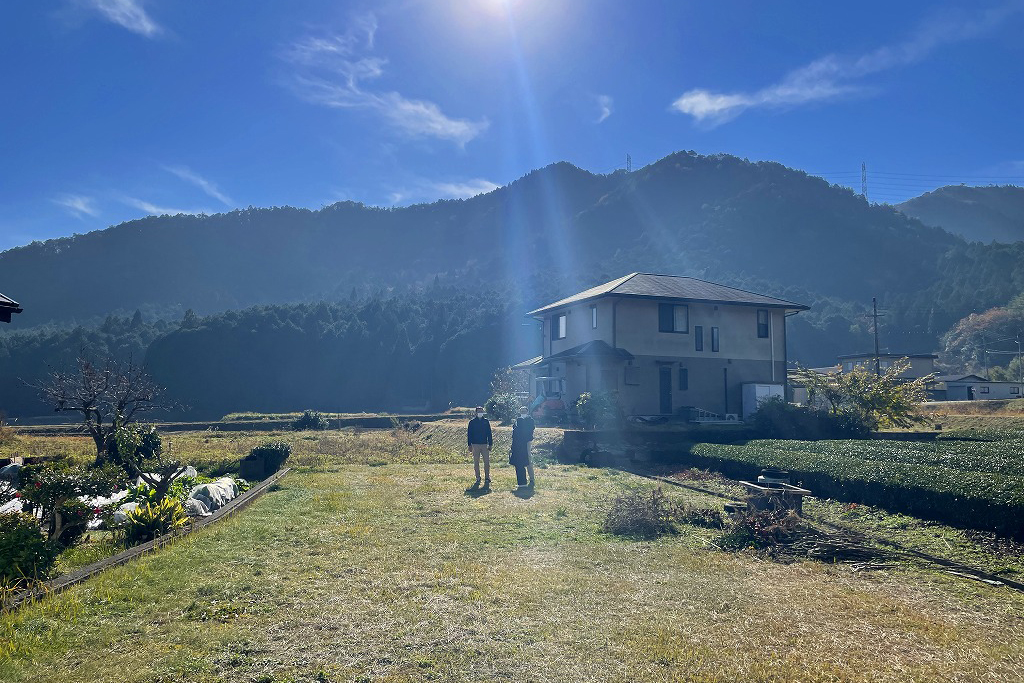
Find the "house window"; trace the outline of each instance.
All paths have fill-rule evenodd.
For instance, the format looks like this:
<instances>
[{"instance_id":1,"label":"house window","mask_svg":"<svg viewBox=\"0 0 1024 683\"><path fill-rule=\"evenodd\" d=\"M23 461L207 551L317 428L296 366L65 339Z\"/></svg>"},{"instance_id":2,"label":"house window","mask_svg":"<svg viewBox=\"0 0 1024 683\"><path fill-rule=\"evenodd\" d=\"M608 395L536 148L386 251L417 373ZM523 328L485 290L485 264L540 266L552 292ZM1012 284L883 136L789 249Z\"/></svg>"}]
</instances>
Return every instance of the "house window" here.
<instances>
[{"instance_id":1,"label":"house window","mask_svg":"<svg viewBox=\"0 0 1024 683\"><path fill-rule=\"evenodd\" d=\"M566 338L567 317L565 313L563 313L552 317L551 338L553 340L560 340Z\"/></svg>"},{"instance_id":2,"label":"house window","mask_svg":"<svg viewBox=\"0 0 1024 683\"><path fill-rule=\"evenodd\" d=\"M704 343L703 326L694 326L695 351L704 351Z\"/></svg>"},{"instance_id":3,"label":"house window","mask_svg":"<svg viewBox=\"0 0 1024 683\"><path fill-rule=\"evenodd\" d=\"M679 368L679 377L678 386L679 390L685 391L688 390L688 368Z\"/></svg>"},{"instance_id":4,"label":"house window","mask_svg":"<svg viewBox=\"0 0 1024 683\"><path fill-rule=\"evenodd\" d=\"M981 386L980 389L980 393L981 393L985 394L990 393L990 387L986 386Z\"/></svg>"},{"instance_id":5,"label":"house window","mask_svg":"<svg viewBox=\"0 0 1024 683\"><path fill-rule=\"evenodd\" d=\"M640 385L640 368L636 366L626 366L624 369L624 383L627 385Z\"/></svg>"},{"instance_id":6,"label":"house window","mask_svg":"<svg viewBox=\"0 0 1024 683\"><path fill-rule=\"evenodd\" d=\"M592 329L597 329L598 325L597 320L598 320L597 315L597 305L591 305L590 308L591 315Z\"/></svg>"},{"instance_id":7,"label":"house window","mask_svg":"<svg viewBox=\"0 0 1024 683\"><path fill-rule=\"evenodd\" d=\"M769 310L757 310L757 334L758 338L769 338Z\"/></svg>"},{"instance_id":8,"label":"house window","mask_svg":"<svg viewBox=\"0 0 1024 683\"><path fill-rule=\"evenodd\" d=\"M689 329L688 322L688 306L684 305L663 304L659 304L659 332L684 333L688 333Z\"/></svg>"},{"instance_id":9,"label":"house window","mask_svg":"<svg viewBox=\"0 0 1024 683\"><path fill-rule=\"evenodd\" d=\"M852 361L848 361L844 363L844 371L847 372L852 372L854 368L854 364Z\"/></svg>"},{"instance_id":10,"label":"house window","mask_svg":"<svg viewBox=\"0 0 1024 683\"><path fill-rule=\"evenodd\" d=\"M1020 394L1020 387L1011 387L1010 389L1010 393L1013 394Z\"/></svg>"},{"instance_id":11,"label":"house window","mask_svg":"<svg viewBox=\"0 0 1024 683\"><path fill-rule=\"evenodd\" d=\"M712 352L719 352L720 348L719 343L719 327L711 327L711 348Z\"/></svg>"}]
</instances>

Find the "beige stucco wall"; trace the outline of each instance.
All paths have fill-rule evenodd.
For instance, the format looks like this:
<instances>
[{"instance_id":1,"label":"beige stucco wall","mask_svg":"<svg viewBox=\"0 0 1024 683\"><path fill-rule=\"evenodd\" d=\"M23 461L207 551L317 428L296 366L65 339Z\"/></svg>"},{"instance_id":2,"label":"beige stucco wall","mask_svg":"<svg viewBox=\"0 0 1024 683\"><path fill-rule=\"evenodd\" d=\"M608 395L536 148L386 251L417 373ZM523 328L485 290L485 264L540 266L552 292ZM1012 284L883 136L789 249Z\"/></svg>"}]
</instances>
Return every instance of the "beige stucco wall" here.
<instances>
[{"instance_id":1,"label":"beige stucco wall","mask_svg":"<svg viewBox=\"0 0 1024 683\"><path fill-rule=\"evenodd\" d=\"M550 331L554 316L547 316L544 322L545 356L550 356L593 340L601 339L614 346L625 349L634 355L697 358L711 358L718 357L745 360L784 360L786 347L784 313L781 309L769 309L772 335L768 338L758 338L757 333L757 306L689 303L689 331L685 333L659 332L658 300L650 300L606 297L567 308L567 334L564 340L551 340ZM695 326L703 326L704 351L696 351ZM719 327L720 351L712 352L711 327ZM598 327L593 330L590 311L590 304L597 305ZM613 317L615 321L614 334L612 327ZM775 379L784 381L782 376Z\"/></svg>"},{"instance_id":2,"label":"beige stucco wall","mask_svg":"<svg viewBox=\"0 0 1024 683\"><path fill-rule=\"evenodd\" d=\"M672 413L687 405L719 413L742 413L742 384L748 382L784 384L786 378L784 310L769 308L772 335L768 338L757 337L757 306L689 303L689 331L685 333L665 333L658 330L658 301L606 297L567 308L567 336L561 340L550 340L551 315L545 319L545 357L600 338L635 355L633 366L637 367L638 385L625 385L625 364L620 362L602 363L573 360L553 365L553 374L567 378L565 400L570 404L582 392L604 388L618 392L620 404L627 414L660 414L660 367L672 369ZM689 389L678 389L678 372L683 366L689 371ZM695 326L703 326L704 346L702 352L695 349ZM720 344L718 352L712 351L712 327L719 327ZM592 328L591 304L597 305L598 321L597 329Z\"/></svg>"}]
</instances>

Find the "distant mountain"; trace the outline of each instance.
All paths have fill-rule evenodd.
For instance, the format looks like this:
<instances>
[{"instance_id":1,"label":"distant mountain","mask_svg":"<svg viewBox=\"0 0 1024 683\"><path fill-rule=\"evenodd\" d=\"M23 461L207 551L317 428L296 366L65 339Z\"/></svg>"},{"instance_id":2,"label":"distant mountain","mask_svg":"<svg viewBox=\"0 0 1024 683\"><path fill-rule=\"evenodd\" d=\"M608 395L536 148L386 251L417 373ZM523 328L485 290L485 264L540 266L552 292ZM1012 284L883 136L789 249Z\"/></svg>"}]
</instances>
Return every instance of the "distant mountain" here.
<instances>
[{"instance_id":1,"label":"distant mountain","mask_svg":"<svg viewBox=\"0 0 1024 683\"><path fill-rule=\"evenodd\" d=\"M813 309L792 319L791 356L808 364L831 363L837 353L861 351L871 340L863 313L874 295L887 310L883 345L915 351L938 349L938 337L967 313L1003 304L1024 288L1024 255L1015 247L978 246L882 205L873 205L847 189L772 162L751 162L731 156L678 152L631 173L593 174L564 162L536 170L505 187L471 198L389 209L344 202L314 210L285 207L241 210L223 214L149 217L88 234L35 243L0 253L0 269L6 289L26 308L11 328L100 320L110 313L179 319L187 308L202 316L255 305L354 300L415 292L439 285L465 290L485 288L524 310L635 270L690 275L809 304Z\"/></svg>"},{"instance_id":2,"label":"distant mountain","mask_svg":"<svg viewBox=\"0 0 1024 683\"><path fill-rule=\"evenodd\" d=\"M897 206L903 213L920 220L924 224L942 228L972 241L1010 243L1024 240L1024 188L1008 185L981 187L959 186L946 186L907 201Z\"/></svg>"}]
</instances>

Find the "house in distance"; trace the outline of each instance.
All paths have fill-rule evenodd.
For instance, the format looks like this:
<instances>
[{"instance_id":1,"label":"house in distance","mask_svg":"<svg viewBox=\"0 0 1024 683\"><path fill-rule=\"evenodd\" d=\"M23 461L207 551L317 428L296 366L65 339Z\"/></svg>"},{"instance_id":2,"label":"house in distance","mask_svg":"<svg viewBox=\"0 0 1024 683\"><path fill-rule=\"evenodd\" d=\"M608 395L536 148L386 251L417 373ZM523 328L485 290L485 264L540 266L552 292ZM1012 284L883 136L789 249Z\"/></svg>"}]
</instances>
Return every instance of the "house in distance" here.
<instances>
[{"instance_id":1,"label":"house in distance","mask_svg":"<svg viewBox=\"0 0 1024 683\"><path fill-rule=\"evenodd\" d=\"M21 313L23 309L19 305L17 302L2 294L0 294L0 322L10 323L12 319L12 314Z\"/></svg>"},{"instance_id":2,"label":"house in distance","mask_svg":"<svg viewBox=\"0 0 1024 683\"><path fill-rule=\"evenodd\" d=\"M633 273L531 311L529 315L543 322L543 354L514 367L530 371L535 406L542 399L557 398L570 406L582 392L613 391L626 415L710 414L721 419L736 419L754 412L758 401L768 396L784 396L787 364L786 317L808 309L808 306L689 277L640 273Z\"/></svg>"}]
</instances>

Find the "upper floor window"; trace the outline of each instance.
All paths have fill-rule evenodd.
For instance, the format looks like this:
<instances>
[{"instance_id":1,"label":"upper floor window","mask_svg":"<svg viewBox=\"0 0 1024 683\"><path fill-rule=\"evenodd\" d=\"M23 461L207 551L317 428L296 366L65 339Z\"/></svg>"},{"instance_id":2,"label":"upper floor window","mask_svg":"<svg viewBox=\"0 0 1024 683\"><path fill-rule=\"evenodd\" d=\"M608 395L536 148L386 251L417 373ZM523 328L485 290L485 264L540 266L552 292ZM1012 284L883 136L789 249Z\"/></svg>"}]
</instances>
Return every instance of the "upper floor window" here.
<instances>
[{"instance_id":1,"label":"upper floor window","mask_svg":"<svg viewBox=\"0 0 1024 683\"><path fill-rule=\"evenodd\" d=\"M704 341L703 326L696 325L694 329L695 351L704 351Z\"/></svg>"},{"instance_id":2,"label":"upper floor window","mask_svg":"<svg viewBox=\"0 0 1024 683\"><path fill-rule=\"evenodd\" d=\"M769 338L769 310L757 310L757 334L758 338Z\"/></svg>"},{"instance_id":3,"label":"upper floor window","mask_svg":"<svg viewBox=\"0 0 1024 683\"><path fill-rule=\"evenodd\" d=\"M719 335L719 327L711 327L711 348L712 352L719 352L720 348L719 347L720 340Z\"/></svg>"},{"instance_id":4,"label":"upper floor window","mask_svg":"<svg viewBox=\"0 0 1024 683\"><path fill-rule=\"evenodd\" d=\"M591 319L592 329L597 329L598 325L597 320L598 320L597 315L597 305L595 304L590 306Z\"/></svg>"},{"instance_id":5,"label":"upper floor window","mask_svg":"<svg viewBox=\"0 0 1024 683\"><path fill-rule=\"evenodd\" d=\"M684 305L663 304L659 304L659 332L689 333L688 318L688 306Z\"/></svg>"},{"instance_id":6,"label":"upper floor window","mask_svg":"<svg viewBox=\"0 0 1024 683\"><path fill-rule=\"evenodd\" d=\"M567 316L565 312L552 317L551 336L551 340L560 340L566 338L567 330Z\"/></svg>"}]
</instances>

